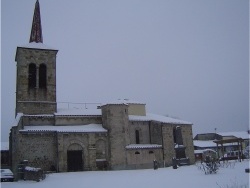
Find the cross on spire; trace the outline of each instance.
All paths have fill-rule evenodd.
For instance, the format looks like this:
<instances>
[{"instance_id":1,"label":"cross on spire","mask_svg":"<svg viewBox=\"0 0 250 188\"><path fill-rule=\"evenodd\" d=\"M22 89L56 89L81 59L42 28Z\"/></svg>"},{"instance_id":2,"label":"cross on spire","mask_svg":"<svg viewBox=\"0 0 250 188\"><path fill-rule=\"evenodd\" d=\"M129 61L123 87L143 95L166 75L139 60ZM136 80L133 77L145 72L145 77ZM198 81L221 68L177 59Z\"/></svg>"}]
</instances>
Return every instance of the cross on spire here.
<instances>
[{"instance_id":1,"label":"cross on spire","mask_svg":"<svg viewBox=\"0 0 250 188\"><path fill-rule=\"evenodd\" d=\"M37 0L35 6L33 18L32 27L31 31L30 38L29 42L43 43L42 30L41 22L40 11L39 1Z\"/></svg>"}]
</instances>

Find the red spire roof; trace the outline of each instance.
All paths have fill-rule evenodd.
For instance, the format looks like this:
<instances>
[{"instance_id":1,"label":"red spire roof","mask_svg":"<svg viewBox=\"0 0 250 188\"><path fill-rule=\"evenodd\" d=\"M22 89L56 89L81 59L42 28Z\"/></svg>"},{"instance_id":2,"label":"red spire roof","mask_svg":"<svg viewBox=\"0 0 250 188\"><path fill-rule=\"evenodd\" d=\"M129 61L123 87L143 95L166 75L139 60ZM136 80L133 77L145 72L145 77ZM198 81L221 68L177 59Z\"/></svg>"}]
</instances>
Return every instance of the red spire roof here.
<instances>
[{"instance_id":1,"label":"red spire roof","mask_svg":"<svg viewBox=\"0 0 250 188\"><path fill-rule=\"evenodd\" d=\"M43 43L42 30L41 22L40 11L39 1L37 0L35 6L33 18L32 27L30 36L30 40L29 42Z\"/></svg>"}]
</instances>

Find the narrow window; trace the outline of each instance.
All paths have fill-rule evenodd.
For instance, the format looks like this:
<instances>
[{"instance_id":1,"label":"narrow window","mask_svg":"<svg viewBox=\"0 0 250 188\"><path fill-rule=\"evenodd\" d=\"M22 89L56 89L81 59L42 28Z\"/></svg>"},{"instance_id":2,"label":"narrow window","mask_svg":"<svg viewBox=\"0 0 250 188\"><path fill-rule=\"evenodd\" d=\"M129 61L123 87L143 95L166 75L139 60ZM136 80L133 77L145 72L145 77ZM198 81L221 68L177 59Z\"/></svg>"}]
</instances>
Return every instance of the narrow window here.
<instances>
[{"instance_id":1,"label":"narrow window","mask_svg":"<svg viewBox=\"0 0 250 188\"><path fill-rule=\"evenodd\" d=\"M175 131L176 139L176 143L179 145L183 145L183 141L181 127L179 126L177 126Z\"/></svg>"},{"instance_id":2,"label":"narrow window","mask_svg":"<svg viewBox=\"0 0 250 188\"><path fill-rule=\"evenodd\" d=\"M29 64L28 81L28 85L29 89L36 88L36 65L34 63L30 63L32 64Z\"/></svg>"},{"instance_id":3,"label":"narrow window","mask_svg":"<svg viewBox=\"0 0 250 188\"><path fill-rule=\"evenodd\" d=\"M135 154L140 154L140 152L136 151Z\"/></svg>"},{"instance_id":4,"label":"narrow window","mask_svg":"<svg viewBox=\"0 0 250 188\"><path fill-rule=\"evenodd\" d=\"M149 154L153 154L154 152L153 151L149 151Z\"/></svg>"},{"instance_id":5,"label":"narrow window","mask_svg":"<svg viewBox=\"0 0 250 188\"><path fill-rule=\"evenodd\" d=\"M174 126L173 131L173 135L174 143L176 143L176 128Z\"/></svg>"},{"instance_id":6,"label":"narrow window","mask_svg":"<svg viewBox=\"0 0 250 188\"><path fill-rule=\"evenodd\" d=\"M136 140L136 144L140 144L139 134L139 130L136 130L135 133Z\"/></svg>"},{"instance_id":7,"label":"narrow window","mask_svg":"<svg viewBox=\"0 0 250 188\"><path fill-rule=\"evenodd\" d=\"M45 64L41 64L39 68L39 88L46 88L47 84L47 79L46 81L47 75L47 69Z\"/></svg>"}]
</instances>

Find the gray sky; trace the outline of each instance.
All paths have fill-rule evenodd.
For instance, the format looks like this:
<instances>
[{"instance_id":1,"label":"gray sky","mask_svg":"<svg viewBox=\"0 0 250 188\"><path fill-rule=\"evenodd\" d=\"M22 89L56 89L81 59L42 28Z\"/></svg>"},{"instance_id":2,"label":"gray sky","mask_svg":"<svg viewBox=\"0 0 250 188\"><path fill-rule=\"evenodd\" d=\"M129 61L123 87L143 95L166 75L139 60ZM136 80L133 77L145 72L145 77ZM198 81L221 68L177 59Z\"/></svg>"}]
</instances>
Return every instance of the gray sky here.
<instances>
[{"instance_id":1,"label":"gray sky","mask_svg":"<svg viewBox=\"0 0 250 188\"><path fill-rule=\"evenodd\" d=\"M193 123L193 133L213 132L216 127L218 132L231 131L244 131L248 129L249 123L249 7L248 0L107 0L103 1L83 0L40 0L40 5L44 44L58 49L57 62L57 101L84 102L100 102L122 98L146 102L147 112L173 116ZM3 142L8 139L9 130L14 119L15 105L15 86L16 72L15 53L17 45L23 45L28 43L36 0L1 0L1 123L1 134Z\"/></svg>"}]
</instances>

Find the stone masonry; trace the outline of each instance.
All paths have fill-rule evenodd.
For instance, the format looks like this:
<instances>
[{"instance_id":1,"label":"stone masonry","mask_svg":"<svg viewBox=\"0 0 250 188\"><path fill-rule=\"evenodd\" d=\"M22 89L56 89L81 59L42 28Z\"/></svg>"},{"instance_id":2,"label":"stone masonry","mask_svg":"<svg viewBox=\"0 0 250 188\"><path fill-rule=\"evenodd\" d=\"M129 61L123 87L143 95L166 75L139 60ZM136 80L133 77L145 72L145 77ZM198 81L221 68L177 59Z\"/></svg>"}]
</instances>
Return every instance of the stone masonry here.
<instances>
[{"instance_id":1,"label":"stone masonry","mask_svg":"<svg viewBox=\"0 0 250 188\"><path fill-rule=\"evenodd\" d=\"M22 47L17 47L16 58L17 65L17 69L16 106L16 113L20 112L30 114L39 114L53 113L57 111L56 102L56 58L57 50L41 49L34 49ZM39 68L42 64L46 66L47 71L46 80L46 88L39 88ZM32 62L36 67L36 87L32 88L29 88L29 66Z\"/></svg>"}]
</instances>

